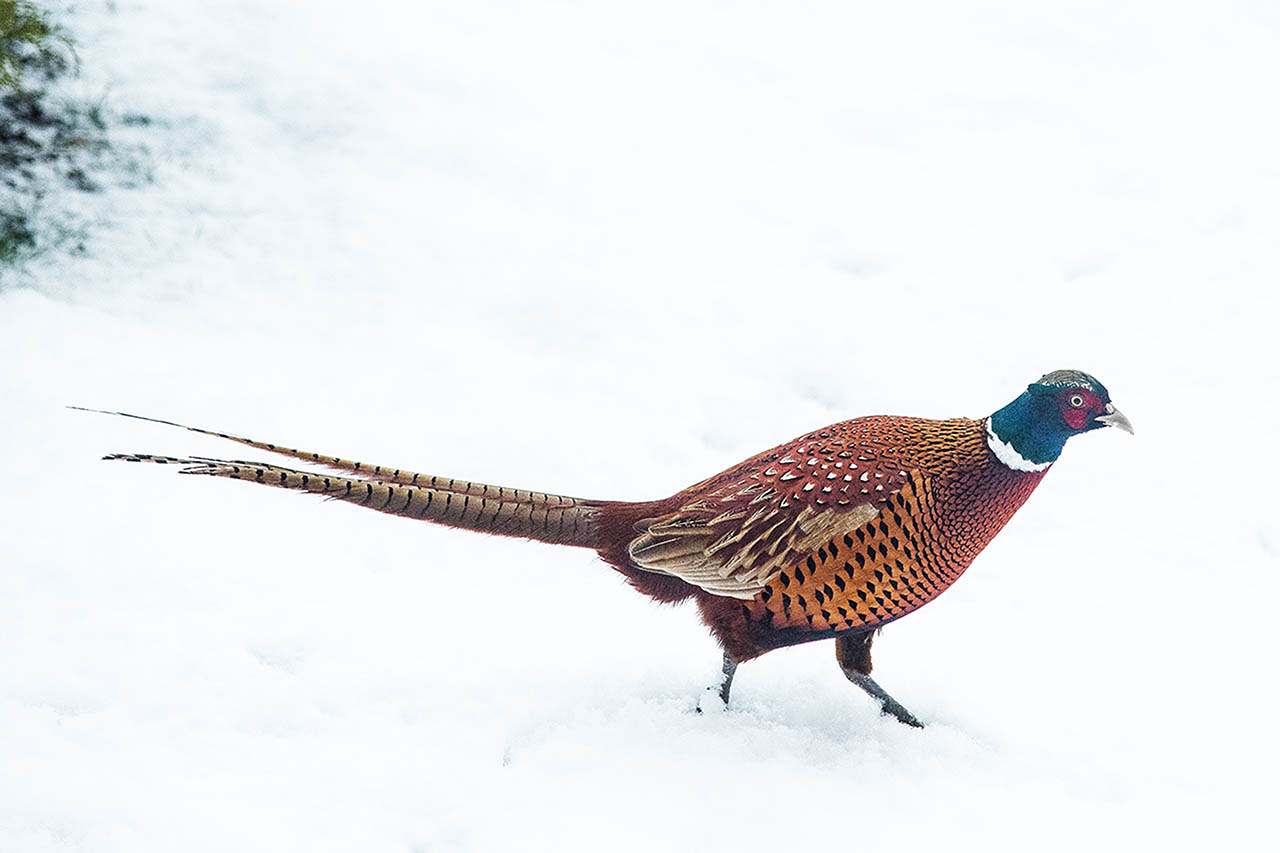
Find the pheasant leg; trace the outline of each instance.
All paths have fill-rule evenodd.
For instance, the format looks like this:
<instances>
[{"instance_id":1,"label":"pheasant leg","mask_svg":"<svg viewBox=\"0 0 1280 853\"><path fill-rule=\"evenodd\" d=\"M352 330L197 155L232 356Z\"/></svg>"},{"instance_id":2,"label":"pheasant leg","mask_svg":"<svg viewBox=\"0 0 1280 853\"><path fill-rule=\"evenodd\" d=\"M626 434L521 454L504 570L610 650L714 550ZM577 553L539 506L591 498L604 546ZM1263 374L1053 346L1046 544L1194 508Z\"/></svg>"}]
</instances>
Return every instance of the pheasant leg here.
<instances>
[{"instance_id":1,"label":"pheasant leg","mask_svg":"<svg viewBox=\"0 0 1280 853\"><path fill-rule=\"evenodd\" d=\"M723 658L721 682L718 691L718 695L722 702L726 705L728 704L732 681L738 665L726 651Z\"/></svg>"},{"instance_id":2,"label":"pheasant leg","mask_svg":"<svg viewBox=\"0 0 1280 853\"><path fill-rule=\"evenodd\" d=\"M697 708L698 714L703 712L702 702L706 700L707 696L714 693L721 703L721 707L727 706L733 679L738 664L725 652L723 659L721 678L718 685L706 688L703 699L699 701Z\"/></svg>"},{"instance_id":3,"label":"pheasant leg","mask_svg":"<svg viewBox=\"0 0 1280 853\"><path fill-rule=\"evenodd\" d=\"M904 707L890 696L870 675L872 669L871 654L871 647L876 634L873 630L865 633L850 633L838 637L835 646L837 660L843 672L849 680L881 703L882 713L892 716L902 723L915 727L924 727L922 723Z\"/></svg>"},{"instance_id":4,"label":"pheasant leg","mask_svg":"<svg viewBox=\"0 0 1280 853\"><path fill-rule=\"evenodd\" d=\"M881 714L893 716L900 722L913 727L921 728L925 725L891 696L875 681L868 675L845 669L845 676L852 682L881 703Z\"/></svg>"}]
</instances>

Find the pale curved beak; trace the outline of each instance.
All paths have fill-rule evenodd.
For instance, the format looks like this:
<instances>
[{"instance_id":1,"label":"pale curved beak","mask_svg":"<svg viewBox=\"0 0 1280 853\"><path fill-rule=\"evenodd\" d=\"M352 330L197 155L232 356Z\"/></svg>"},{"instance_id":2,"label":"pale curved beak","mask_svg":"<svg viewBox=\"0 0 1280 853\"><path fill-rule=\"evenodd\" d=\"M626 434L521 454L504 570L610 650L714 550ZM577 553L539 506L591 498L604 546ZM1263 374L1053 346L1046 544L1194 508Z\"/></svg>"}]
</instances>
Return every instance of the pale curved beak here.
<instances>
[{"instance_id":1,"label":"pale curved beak","mask_svg":"<svg viewBox=\"0 0 1280 853\"><path fill-rule=\"evenodd\" d=\"M1110 403L1105 406L1104 414L1097 416L1094 421L1108 426L1117 427L1131 434L1135 433L1132 425L1128 419Z\"/></svg>"}]
</instances>

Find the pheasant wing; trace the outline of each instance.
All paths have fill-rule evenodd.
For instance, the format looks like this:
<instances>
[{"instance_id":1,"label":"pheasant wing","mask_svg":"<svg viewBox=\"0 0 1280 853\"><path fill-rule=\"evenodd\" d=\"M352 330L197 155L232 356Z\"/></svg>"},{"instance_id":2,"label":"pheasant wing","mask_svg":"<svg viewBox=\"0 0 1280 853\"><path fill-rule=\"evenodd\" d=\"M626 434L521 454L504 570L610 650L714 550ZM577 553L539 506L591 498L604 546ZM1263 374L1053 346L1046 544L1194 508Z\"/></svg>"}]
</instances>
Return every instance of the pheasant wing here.
<instances>
[{"instance_id":1,"label":"pheasant wing","mask_svg":"<svg viewBox=\"0 0 1280 853\"><path fill-rule=\"evenodd\" d=\"M907 481L907 469L895 448L900 445L891 418L861 418L837 424L766 452L684 491L685 502L669 513L640 522L628 549L632 564L639 569L676 576L711 593L746 600L756 597L783 568L803 559L832 540L868 523Z\"/></svg>"},{"instance_id":2,"label":"pheasant wing","mask_svg":"<svg viewBox=\"0 0 1280 853\"><path fill-rule=\"evenodd\" d=\"M712 516L703 501L685 505L674 513L646 521L640 533L628 546L633 565L648 571L676 576L713 594L748 600L755 597L783 567L809 554L843 532L866 523L879 513L872 503L849 508L781 505L786 502L773 502L752 510L731 509Z\"/></svg>"}]
</instances>

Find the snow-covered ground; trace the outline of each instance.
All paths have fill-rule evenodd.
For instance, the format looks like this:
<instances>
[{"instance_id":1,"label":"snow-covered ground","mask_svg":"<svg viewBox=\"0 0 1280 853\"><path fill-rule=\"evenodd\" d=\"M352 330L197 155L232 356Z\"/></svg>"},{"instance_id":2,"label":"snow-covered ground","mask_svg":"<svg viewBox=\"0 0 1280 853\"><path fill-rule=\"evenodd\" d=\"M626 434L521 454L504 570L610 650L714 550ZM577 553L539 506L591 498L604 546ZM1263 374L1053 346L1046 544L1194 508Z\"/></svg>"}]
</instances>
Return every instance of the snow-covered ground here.
<instances>
[{"instance_id":1,"label":"snow-covered ground","mask_svg":"<svg viewBox=\"0 0 1280 853\"><path fill-rule=\"evenodd\" d=\"M151 115L156 184L84 198L97 222L87 257L48 257L0 280L0 851L343 850L1275 850L1277 569L1280 216L1280 14L1262 2L894 3L466 3L120 0L82 4L72 19L87 75L116 108ZM703 717L690 712L720 659L691 607L661 608L637 596L588 552L464 534L265 489L98 461L104 452L247 453L179 430L65 410L65 403L123 409L423 471L592 497L657 498L806 429L859 414L986 415L1043 372L1064 366L1096 373L1138 430L1077 438L1034 498L951 592L883 633L875 648L878 679L930 726L917 732L886 718L838 673L829 642L780 651L740 668L731 711Z\"/></svg>"}]
</instances>

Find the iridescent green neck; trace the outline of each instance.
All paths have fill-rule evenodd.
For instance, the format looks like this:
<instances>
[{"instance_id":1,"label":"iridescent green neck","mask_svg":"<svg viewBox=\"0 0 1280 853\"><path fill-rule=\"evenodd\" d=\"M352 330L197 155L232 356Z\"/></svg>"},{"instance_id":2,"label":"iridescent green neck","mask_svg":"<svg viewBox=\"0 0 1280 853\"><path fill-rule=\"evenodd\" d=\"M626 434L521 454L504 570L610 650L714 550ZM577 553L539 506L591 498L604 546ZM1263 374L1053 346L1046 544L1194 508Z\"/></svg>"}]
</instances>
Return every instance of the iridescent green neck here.
<instances>
[{"instance_id":1,"label":"iridescent green neck","mask_svg":"<svg viewBox=\"0 0 1280 853\"><path fill-rule=\"evenodd\" d=\"M1035 392L1035 385L992 415L987 421L988 444L1003 464L1016 470L1027 471L1043 471L1058 458L1070 432L1056 415L1052 395Z\"/></svg>"}]
</instances>

